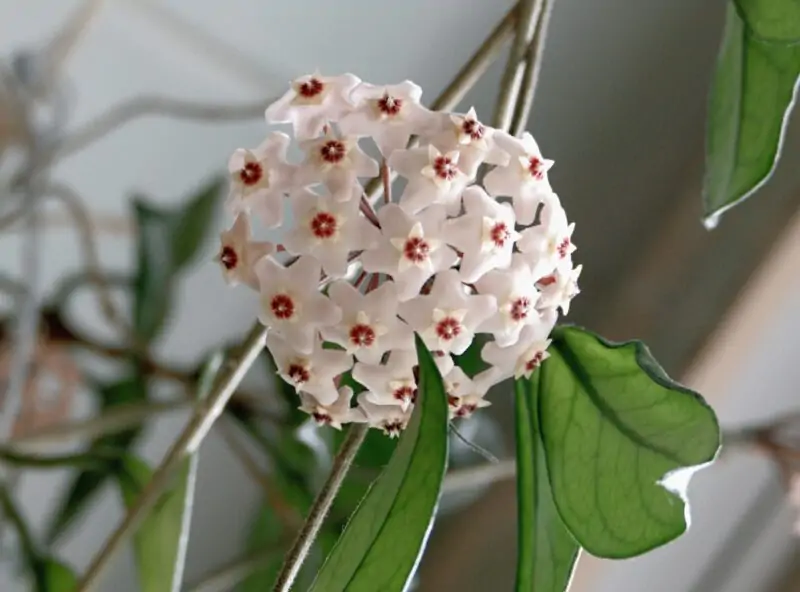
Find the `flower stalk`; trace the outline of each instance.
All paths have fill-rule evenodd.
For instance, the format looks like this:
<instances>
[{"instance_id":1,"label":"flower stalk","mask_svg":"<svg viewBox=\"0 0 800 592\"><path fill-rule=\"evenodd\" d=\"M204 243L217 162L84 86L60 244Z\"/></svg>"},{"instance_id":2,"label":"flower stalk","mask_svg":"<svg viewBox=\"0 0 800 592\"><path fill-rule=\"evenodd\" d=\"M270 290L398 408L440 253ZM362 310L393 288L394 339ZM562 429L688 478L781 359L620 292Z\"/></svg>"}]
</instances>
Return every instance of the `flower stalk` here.
<instances>
[{"instance_id":1,"label":"flower stalk","mask_svg":"<svg viewBox=\"0 0 800 592\"><path fill-rule=\"evenodd\" d=\"M335 500L337 494L367 434L369 427L365 424L352 424L334 459L331 471L326 481L313 503L306 520L290 550L280 571L274 587L274 592L288 592L291 588Z\"/></svg>"}]
</instances>

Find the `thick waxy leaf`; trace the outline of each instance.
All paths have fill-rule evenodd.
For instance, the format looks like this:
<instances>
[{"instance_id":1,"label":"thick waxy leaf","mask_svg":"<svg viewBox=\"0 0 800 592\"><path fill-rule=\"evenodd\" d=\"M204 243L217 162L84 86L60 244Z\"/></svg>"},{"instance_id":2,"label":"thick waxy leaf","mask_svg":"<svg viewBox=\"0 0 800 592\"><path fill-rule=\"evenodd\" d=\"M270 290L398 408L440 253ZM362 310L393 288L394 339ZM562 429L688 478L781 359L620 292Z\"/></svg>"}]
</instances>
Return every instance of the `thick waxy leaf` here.
<instances>
[{"instance_id":1,"label":"thick waxy leaf","mask_svg":"<svg viewBox=\"0 0 800 592\"><path fill-rule=\"evenodd\" d=\"M52 558L48 558L41 561L39 568L44 589L39 592L73 592L77 587L78 581L74 571L62 563Z\"/></svg>"},{"instance_id":2,"label":"thick waxy leaf","mask_svg":"<svg viewBox=\"0 0 800 592\"><path fill-rule=\"evenodd\" d=\"M741 17L756 36L765 41L784 43L800 42L800 1L796 0L734 0Z\"/></svg>"},{"instance_id":3,"label":"thick waxy leaf","mask_svg":"<svg viewBox=\"0 0 800 592\"><path fill-rule=\"evenodd\" d=\"M443 383L431 355L417 337L417 348L419 359L419 397L411 419L390 461L357 509L317 577L311 589L315 592L373 592L377 590L389 592L406 590L413 575L431 528L447 464L448 444L448 412Z\"/></svg>"},{"instance_id":4,"label":"thick waxy leaf","mask_svg":"<svg viewBox=\"0 0 800 592\"><path fill-rule=\"evenodd\" d=\"M678 470L705 464L713 460L719 447L720 433L714 412L699 395L670 380L641 342L610 343L575 326L556 329L548 358L539 369L539 417L547 464L555 503L564 522L579 544L594 555L615 558L629 557L643 553L677 538L686 528L684 502L681 496L667 489L661 482L678 491L684 490L689 473Z\"/></svg>"},{"instance_id":5,"label":"thick waxy leaf","mask_svg":"<svg viewBox=\"0 0 800 592\"><path fill-rule=\"evenodd\" d=\"M132 207L138 230L137 245L137 268L134 282L133 323L136 335L145 343L157 336L162 329L170 313L172 301L172 290L178 273L193 260L205 240L212 225L216 203L220 193L221 183L219 179L214 179L203 187L184 204L172 209L156 207L139 198L133 200Z\"/></svg>"},{"instance_id":6,"label":"thick waxy leaf","mask_svg":"<svg viewBox=\"0 0 800 592\"><path fill-rule=\"evenodd\" d=\"M568 586L579 550L578 544L563 523L554 504L539 426L538 412L539 384L540 373L536 371L529 380L517 380L516 385L516 430L517 464L518 528L518 558L515 590L519 592L563 592Z\"/></svg>"},{"instance_id":7,"label":"thick waxy leaf","mask_svg":"<svg viewBox=\"0 0 800 592\"><path fill-rule=\"evenodd\" d=\"M745 25L734 6L730 6L727 12L726 27L715 74L709 108L706 144L706 171L703 194L706 224L713 227L721 214L754 193L771 176L779 157L786 122L794 100L795 89L800 69L800 44L788 45L765 42L757 38Z\"/></svg>"},{"instance_id":8,"label":"thick waxy leaf","mask_svg":"<svg viewBox=\"0 0 800 592\"><path fill-rule=\"evenodd\" d=\"M98 438L91 444L86 454L92 456L97 464L96 468L83 471L77 474L68 488L56 512L50 527L48 536L51 541L59 536L86 507L96 493L119 470L121 458L132 445L140 432L139 428L121 431ZM96 390L100 403L101 413L112 408L147 400L147 392L142 377L138 375L116 383L97 386Z\"/></svg>"},{"instance_id":9,"label":"thick waxy leaf","mask_svg":"<svg viewBox=\"0 0 800 592\"><path fill-rule=\"evenodd\" d=\"M171 592L179 589L182 576L186 542L182 538L186 513L191 511L194 480L197 458L196 454L185 461L184 465L177 473L173 485L165 492L134 535L134 544L139 582L139 589L143 592ZM133 456L128 456L124 462L124 471L120 473L118 480L125 505L129 508L135 504L144 487L148 484L152 476L152 471L144 462Z\"/></svg>"}]
</instances>

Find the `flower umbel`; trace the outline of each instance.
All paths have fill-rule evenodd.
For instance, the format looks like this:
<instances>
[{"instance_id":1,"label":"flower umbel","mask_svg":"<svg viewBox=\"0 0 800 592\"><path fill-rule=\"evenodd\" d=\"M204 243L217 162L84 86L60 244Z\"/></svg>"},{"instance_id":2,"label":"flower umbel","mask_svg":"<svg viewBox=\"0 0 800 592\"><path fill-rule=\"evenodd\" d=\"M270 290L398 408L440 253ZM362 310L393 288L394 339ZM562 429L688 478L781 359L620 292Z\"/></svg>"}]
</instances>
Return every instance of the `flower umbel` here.
<instances>
[{"instance_id":1,"label":"flower umbel","mask_svg":"<svg viewBox=\"0 0 800 592\"><path fill-rule=\"evenodd\" d=\"M231 193L227 205L236 222L223 234L217 258L229 284L244 283L260 292L259 320L271 329L267 346L275 360L279 376L297 390L299 407L317 424L339 428L349 422L364 422L394 438L406 427L418 396L418 365L413 333L419 334L443 376L451 419L465 418L490 404L485 395L494 384L511 377L529 377L548 357L549 336L560 314L568 313L582 267L572 265L574 228L546 176L553 163L544 157L530 133L516 138L485 125L472 108L466 114L433 112L420 104L422 90L410 81L384 85L366 84L351 74L327 77L317 73L294 80L286 94L265 110L269 124L290 123L304 159L297 164L286 161L290 136L275 130L255 150L238 149L230 159ZM360 183L379 174L374 147L383 159L382 175L393 171L403 177L402 191L388 192L385 201L372 204ZM479 353L489 367L473 377L458 365L459 356L474 344L478 333L490 337ZM270 243L251 239L249 217L255 216L272 234ZM407 146L412 135L420 141L417 147Z\"/></svg>"}]
</instances>

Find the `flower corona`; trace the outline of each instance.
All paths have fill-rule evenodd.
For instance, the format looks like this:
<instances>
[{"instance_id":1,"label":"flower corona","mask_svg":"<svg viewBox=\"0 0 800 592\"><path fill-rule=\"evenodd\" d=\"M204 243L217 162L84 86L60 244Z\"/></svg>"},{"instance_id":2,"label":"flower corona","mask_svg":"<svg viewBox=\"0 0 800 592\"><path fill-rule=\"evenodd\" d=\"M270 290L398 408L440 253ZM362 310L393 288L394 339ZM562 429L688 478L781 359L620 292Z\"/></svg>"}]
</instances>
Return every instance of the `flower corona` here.
<instances>
[{"instance_id":1,"label":"flower corona","mask_svg":"<svg viewBox=\"0 0 800 592\"><path fill-rule=\"evenodd\" d=\"M260 292L258 319L271 329L267 347L276 361L279 376L297 390L299 407L318 424L338 428L349 422L365 422L394 438L405 428L417 397L417 361L413 335L415 331L433 354L445 384L451 419L464 418L490 403L484 397L492 386L510 377L526 377L547 360L550 334L560 314L568 313L581 269L572 262L574 228L546 176L553 162L544 158L530 133L517 138L480 122L473 108L465 114L433 112L421 105L421 88L409 81L391 85L368 85L351 74L327 77L317 73L293 81L289 91L266 109L267 124L291 124L300 149L307 157L296 164L287 159L290 136L273 130L257 149L237 149L228 163L232 189L226 206L236 223L222 234L218 261L229 284L243 283ZM456 357L471 347L481 347L482 370L459 367ZM362 184L380 173L384 182L384 200L370 200ZM251 241L251 216L278 239L275 244ZM392 196L391 174L405 178L402 194Z\"/></svg>"}]
</instances>

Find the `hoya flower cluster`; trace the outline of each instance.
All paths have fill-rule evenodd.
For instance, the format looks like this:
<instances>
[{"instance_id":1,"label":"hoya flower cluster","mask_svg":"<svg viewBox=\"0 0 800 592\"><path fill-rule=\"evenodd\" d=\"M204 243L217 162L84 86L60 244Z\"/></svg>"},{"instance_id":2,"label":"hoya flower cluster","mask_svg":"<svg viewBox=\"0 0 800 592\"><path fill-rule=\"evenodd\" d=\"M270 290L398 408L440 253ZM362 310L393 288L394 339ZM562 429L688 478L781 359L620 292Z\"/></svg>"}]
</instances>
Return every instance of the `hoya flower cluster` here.
<instances>
[{"instance_id":1,"label":"hoya flower cluster","mask_svg":"<svg viewBox=\"0 0 800 592\"><path fill-rule=\"evenodd\" d=\"M572 266L572 228L546 176L553 162L543 158L534 139L527 133L519 139L480 123L473 109L465 114L433 112L420 105L421 89L410 81L381 87L366 83L349 74L331 78L317 74L295 80L287 93L265 110L269 124L290 124L304 157L301 162L288 162L289 135L272 131L258 148L236 150L228 163L232 185L227 205L236 222L222 235L219 259L229 283L245 283L260 292L259 320L271 329L267 342L282 378L296 388L302 408L318 422L340 428L345 422L366 422L392 436L399 435L409 419L417 393L415 331L434 355L446 385L451 417L466 417L489 403L484 398L489 388L505 378L527 376L548 356L549 335L560 311L567 314L581 268ZM465 351L480 332L490 337L480 352L489 369L469 377L453 360ZM381 174L387 186L392 171L401 177L402 191L371 203L362 184ZM279 244L252 241L250 227L251 216L278 235ZM346 372L363 388L354 403L352 388L339 385Z\"/></svg>"}]
</instances>

